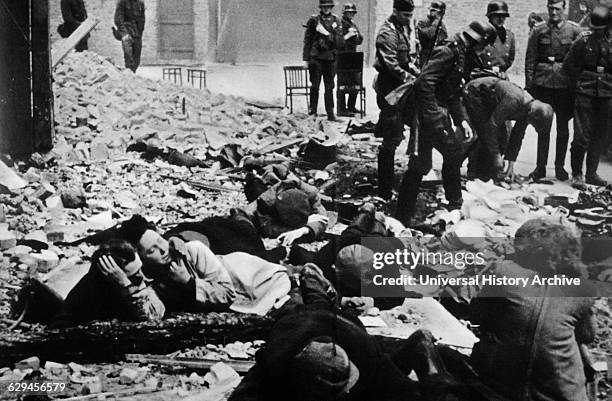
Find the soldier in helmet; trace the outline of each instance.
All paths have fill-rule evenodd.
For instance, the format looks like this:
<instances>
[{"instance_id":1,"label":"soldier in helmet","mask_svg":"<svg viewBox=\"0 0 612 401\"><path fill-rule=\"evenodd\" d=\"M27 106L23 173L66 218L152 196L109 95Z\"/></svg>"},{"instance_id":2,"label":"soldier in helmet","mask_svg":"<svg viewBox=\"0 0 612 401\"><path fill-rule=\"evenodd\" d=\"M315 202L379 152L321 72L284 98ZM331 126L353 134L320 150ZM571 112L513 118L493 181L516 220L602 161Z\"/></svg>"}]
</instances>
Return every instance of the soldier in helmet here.
<instances>
[{"instance_id":1,"label":"soldier in helmet","mask_svg":"<svg viewBox=\"0 0 612 401\"><path fill-rule=\"evenodd\" d=\"M380 109L379 119L375 129L375 136L384 138L378 154L378 190L379 196L385 199L391 199L394 180L394 165L395 151L404 138L404 120L402 111L399 107L389 105L385 99L386 95L404 83L415 77L419 70L411 64L410 53L410 34L409 25L413 15L414 5L412 0L393 0L393 13L382 25L377 35L376 42L376 58L374 66L378 73L375 85L375 89L377 96L377 103Z\"/></svg>"},{"instance_id":2,"label":"soldier in helmet","mask_svg":"<svg viewBox=\"0 0 612 401\"><path fill-rule=\"evenodd\" d=\"M574 136L571 149L572 184L575 188L584 189L586 180L586 184L601 186L606 186L607 182L597 174L600 154L604 143L612 128L612 56L612 36L610 32L611 14L609 8L604 6L596 6L591 13L590 30L581 33L576 41L571 46L563 64L563 69L575 84L576 90L576 96L574 112ZM586 177L583 176L583 164L586 153Z\"/></svg>"},{"instance_id":3,"label":"soldier in helmet","mask_svg":"<svg viewBox=\"0 0 612 401\"><path fill-rule=\"evenodd\" d=\"M309 71L310 80L312 85L310 92L310 115L316 115L318 103L320 82L323 77L325 90L324 99L328 120L335 121L333 93L335 72L335 60L337 49L343 46L342 24L339 18L331 12L335 4L333 0L319 0L320 13L312 16L307 23L304 37L303 58Z\"/></svg>"},{"instance_id":4,"label":"soldier in helmet","mask_svg":"<svg viewBox=\"0 0 612 401\"><path fill-rule=\"evenodd\" d=\"M342 22L342 30L344 41L344 46L338 52L356 52L357 48L363 41L363 37L359 31L353 19L357 13L357 6L353 3L346 3L344 7ZM338 115L352 117L356 113L361 112L356 109L357 90L353 88L349 88L345 90L341 90L340 85L338 81L337 100ZM361 81L356 77L347 77L347 83ZM348 92L348 105L346 102L346 95Z\"/></svg>"},{"instance_id":5,"label":"soldier in helmet","mask_svg":"<svg viewBox=\"0 0 612 401\"><path fill-rule=\"evenodd\" d=\"M433 148L437 149L443 156L442 176L445 193L450 208L459 208L462 203L460 169L464 156L462 141L473 139L472 129L468 123L467 116L462 103L462 80L464 73L466 55L471 51L478 51L495 41L496 35L495 27L487 23L473 22L461 33L457 34L449 44L435 48L430 59L415 82L414 89L420 105L418 115L420 126L418 154L410 158L408 168L403 178L399 194L397 209L397 216L405 225L411 225L420 186L424 175L431 169ZM458 130L453 130L450 118Z\"/></svg>"},{"instance_id":6,"label":"soldier in helmet","mask_svg":"<svg viewBox=\"0 0 612 401\"><path fill-rule=\"evenodd\" d=\"M475 56L469 60L470 64L469 69L471 79L480 76L489 76L493 75L507 80L506 72L512 65L515 58L515 37L514 33L505 27L505 21L510 16L507 3L499 0L493 0L488 4L486 17L487 16L489 21L495 28L497 32L497 38L495 42L487 46L480 51L475 52Z\"/></svg>"},{"instance_id":7,"label":"soldier in helmet","mask_svg":"<svg viewBox=\"0 0 612 401\"><path fill-rule=\"evenodd\" d=\"M447 30L445 25L441 20L446 12L446 4L442 1L435 0L431 2L427 17L417 22L416 29L416 37L420 44L419 59L419 63L421 66L426 62L434 47L443 43L447 40L448 36ZM441 28L438 30L438 25ZM436 38L436 32L438 33Z\"/></svg>"},{"instance_id":8,"label":"soldier in helmet","mask_svg":"<svg viewBox=\"0 0 612 401\"><path fill-rule=\"evenodd\" d=\"M547 23L543 22L535 25L529 37L526 54L525 65L525 87L535 98L552 106L557 118L557 136L555 166L555 177L562 181L568 180L568 175L564 168L569 136L568 124L573 115L574 95L567 78L561 69L563 60L573 42L578 36L582 30L575 22L569 21L563 16L566 9L567 0L547 0L549 18ZM536 169L531 173L531 178L538 179L546 177L546 164L548 157L550 137L541 134L538 138L538 152Z\"/></svg>"}]
</instances>

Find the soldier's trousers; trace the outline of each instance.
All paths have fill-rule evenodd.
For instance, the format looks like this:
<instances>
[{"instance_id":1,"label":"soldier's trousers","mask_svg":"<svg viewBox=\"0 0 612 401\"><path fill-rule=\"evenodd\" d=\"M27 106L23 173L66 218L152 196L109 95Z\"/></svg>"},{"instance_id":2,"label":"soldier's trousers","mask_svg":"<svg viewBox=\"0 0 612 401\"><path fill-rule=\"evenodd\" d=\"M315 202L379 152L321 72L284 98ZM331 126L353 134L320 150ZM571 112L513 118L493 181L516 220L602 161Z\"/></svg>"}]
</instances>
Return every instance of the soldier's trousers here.
<instances>
[{"instance_id":1,"label":"soldier's trousers","mask_svg":"<svg viewBox=\"0 0 612 401\"><path fill-rule=\"evenodd\" d=\"M440 152L443 157L442 174L443 185L446 198L451 208L461 207L462 201L460 168L464 158L464 151L461 140L451 128L451 123L449 118L447 131L451 133L446 135L442 132L435 132L421 126L421 131L419 135L419 152L418 156L411 155L409 162L408 169L405 173L400 187L396 217L406 224L414 215L416 203L423 177L432 168L432 152L434 148Z\"/></svg>"},{"instance_id":2,"label":"soldier's trousers","mask_svg":"<svg viewBox=\"0 0 612 401\"><path fill-rule=\"evenodd\" d=\"M577 94L575 100L574 123L574 136L571 147L571 163L573 175L582 174L582 168L585 155L586 153L586 173L587 177L592 176L596 174L601 152L612 130L612 98L598 98Z\"/></svg>"},{"instance_id":3,"label":"soldier's trousers","mask_svg":"<svg viewBox=\"0 0 612 401\"><path fill-rule=\"evenodd\" d=\"M122 40L122 46L124 54L125 66L126 67L135 73L140 63L142 47L142 38L137 38L129 36Z\"/></svg>"},{"instance_id":4,"label":"soldier's trousers","mask_svg":"<svg viewBox=\"0 0 612 401\"><path fill-rule=\"evenodd\" d=\"M375 128L375 136L383 139L382 145L379 147L378 160L378 182L379 186L378 190L379 196L385 199L389 199L392 195L392 190L394 185L395 173L394 167L395 157L395 150L400 145L404 138L404 123L402 113L399 107L390 105L386 102L385 97L387 91L377 94L377 103L380 110L379 119Z\"/></svg>"},{"instance_id":5,"label":"soldier's trousers","mask_svg":"<svg viewBox=\"0 0 612 401\"><path fill-rule=\"evenodd\" d=\"M492 168L493 164L493 157L498 154L503 154L506 146L507 138L507 129L505 124L500 127L493 127L489 120L494 110L490 105L473 102L466 98L464 103L474 130L476 131L477 139L472 145L468 154L469 158L468 171L484 179L489 179L495 175Z\"/></svg>"},{"instance_id":6,"label":"soldier's trousers","mask_svg":"<svg viewBox=\"0 0 612 401\"><path fill-rule=\"evenodd\" d=\"M569 138L569 120L573 117L574 111L575 94L572 90L565 88L555 89L535 86L530 92L535 99L551 105L556 115L557 133L555 160L555 167L564 167ZM528 124L526 120L522 121L517 121L511 135L506 154L506 160L515 161L518 155L525 132ZM550 133L538 133L537 158L537 167L545 167L547 163L550 143Z\"/></svg>"},{"instance_id":7,"label":"soldier's trousers","mask_svg":"<svg viewBox=\"0 0 612 401\"><path fill-rule=\"evenodd\" d=\"M310 59L308 66L311 85L310 94L310 114L316 114L318 103L321 79L323 79L325 91L324 96L325 108L328 115L334 114L334 104L333 95L335 71L335 62L331 60Z\"/></svg>"}]
</instances>

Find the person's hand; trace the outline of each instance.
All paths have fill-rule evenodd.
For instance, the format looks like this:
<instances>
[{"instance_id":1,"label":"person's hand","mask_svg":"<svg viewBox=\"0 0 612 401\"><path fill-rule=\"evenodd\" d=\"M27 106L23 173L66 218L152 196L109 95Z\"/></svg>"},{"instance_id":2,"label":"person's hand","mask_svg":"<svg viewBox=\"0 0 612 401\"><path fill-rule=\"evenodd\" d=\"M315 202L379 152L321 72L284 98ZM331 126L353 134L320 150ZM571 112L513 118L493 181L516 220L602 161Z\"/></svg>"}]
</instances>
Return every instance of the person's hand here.
<instances>
[{"instance_id":1,"label":"person's hand","mask_svg":"<svg viewBox=\"0 0 612 401\"><path fill-rule=\"evenodd\" d=\"M601 281L608 282L612 282L612 269L608 269L599 274L598 279Z\"/></svg>"},{"instance_id":2,"label":"person's hand","mask_svg":"<svg viewBox=\"0 0 612 401\"><path fill-rule=\"evenodd\" d=\"M309 67L309 61L304 61L304 66L307 70Z\"/></svg>"},{"instance_id":3,"label":"person's hand","mask_svg":"<svg viewBox=\"0 0 612 401\"><path fill-rule=\"evenodd\" d=\"M192 277L187 269L183 263L177 263L175 260L170 263L169 269L168 278L174 283L181 285L186 285L190 281Z\"/></svg>"},{"instance_id":4,"label":"person's hand","mask_svg":"<svg viewBox=\"0 0 612 401\"><path fill-rule=\"evenodd\" d=\"M309 230L306 226L298 229L287 232L279 235L278 239L283 246L290 246L298 239L307 234L308 234Z\"/></svg>"},{"instance_id":5,"label":"person's hand","mask_svg":"<svg viewBox=\"0 0 612 401\"><path fill-rule=\"evenodd\" d=\"M307 222L308 224L315 223L321 223L327 225L329 221L329 218L320 214L311 214L313 215L309 215Z\"/></svg>"},{"instance_id":6,"label":"person's hand","mask_svg":"<svg viewBox=\"0 0 612 401\"><path fill-rule=\"evenodd\" d=\"M129 39L130 39L130 35L128 34L124 35L121 39L123 43L124 42Z\"/></svg>"},{"instance_id":7,"label":"person's hand","mask_svg":"<svg viewBox=\"0 0 612 401\"><path fill-rule=\"evenodd\" d=\"M467 142L471 141L474 137L474 134L472 129L468 122L465 120L464 119L461 123L461 126L464 133L464 137Z\"/></svg>"},{"instance_id":8,"label":"person's hand","mask_svg":"<svg viewBox=\"0 0 612 401\"><path fill-rule=\"evenodd\" d=\"M359 312L364 313L374 306L374 302L373 298L367 297L343 297L341 301L341 306L358 310Z\"/></svg>"},{"instance_id":9,"label":"person's hand","mask_svg":"<svg viewBox=\"0 0 612 401\"><path fill-rule=\"evenodd\" d=\"M98 267L101 274L106 278L112 282L116 283L118 286L125 287L129 286L131 282L124 271L119 267L112 256L108 255L102 255L98 261Z\"/></svg>"},{"instance_id":10,"label":"person's hand","mask_svg":"<svg viewBox=\"0 0 612 401\"><path fill-rule=\"evenodd\" d=\"M497 172L503 170L504 162L503 163L503 158L498 152L494 157L493 163L493 167Z\"/></svg>"},{"instance_id":11,"label":"person's hand","mask_svg":"<svg viewBox=\"0 0 612 401\"><path fill-rule=\"evenodd\" d=\"M508 164L507 168L504 174L506 180L513 181L515 178L514 166L514 162L509 161Z\"/></svg>"}]
</instances>

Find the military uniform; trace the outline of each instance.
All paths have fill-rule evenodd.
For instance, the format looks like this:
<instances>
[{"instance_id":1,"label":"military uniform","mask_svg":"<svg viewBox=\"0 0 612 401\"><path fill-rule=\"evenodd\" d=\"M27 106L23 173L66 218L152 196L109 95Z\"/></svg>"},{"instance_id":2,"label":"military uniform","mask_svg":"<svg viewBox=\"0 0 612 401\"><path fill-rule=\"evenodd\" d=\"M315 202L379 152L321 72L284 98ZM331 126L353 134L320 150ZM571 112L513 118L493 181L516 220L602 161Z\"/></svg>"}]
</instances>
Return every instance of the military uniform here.
<instances>
[{"instance_id":1,"label":"military uniform","mask_svg":"<svg viewBox=\"0 0 612 401\"><path fill-rule=\"evenodd\" d=\"M338 111L356 111L357 90L353 87L362 81L359 73L352 76L338 77L337 104ZM357 46L363 42L363 37L354 22L345 16L342 17L342 36L348 34L349 30L352 28L357 31L356 35L344 41L344 46L339 51L340 53L347 52L351 52L353 53L357 51ZM348 93L348 105L345 101L345 94Z\"/></svg>"},{"instance_id":2,"label":"military uniform","mask_svg":"<svg viewBox=\"0 0 612 401\"><path fill-rule=\"evenodd\" d=\"M464 104L474 128L479 135L483 132L492 133L488 135L482 135L484 147L489 150L489 154L504 154L507 161L516 161L525 131L517 127L527 124L530 106L534 99L528 92L511 82L495 77L482 77L471 81L464 88ZM550 136L550 127L552 123L552 115L544 121L538 121L536 125L539 137L539 142L548 143ZM515 127L511 133L507 146L505 142L506 121L516 121ZM542 160L538 159L538 163L546 164L546 159ZM539 153L538 158L545 156ZM489 166L482 166L486 169Z\"/></svg>"},{"instance_id":3,"label":"military uniform","mask_svg":"<svg viewBox=\"0 0 612 401\"><path fill-rule=\"evenodd\" d=\"M457 38L452 43L435 48L429 62L425 65L414 86L415 96L419 101L418 119L420 123L419 154L410 158L408 169L403 178L399 194L397 217L405 223L412 217L423 176L432 168L432 149L436 149L443 155L442 178L446 197L452 207L459 207L462 202L460 169L463 159L463 151L461 140L456 136L451 123L451 117L456 126L466 119L466 113L461 100L466 50L462 42Z\"/></svg>"},{"instance_id":4,"label":"military uniform","mask_svg":"<svg viewBox=\"0 0 612 401\"><path fill-rule=\"evenodd\" d=\"M574 137L571 148L571 159L572 173L575 177L582 174L582 166L586 152L586 173L587 183L596 176L600 153L604 143L612 129L612 39L607 31L600 38L590 30L580 34L578 38L572 45L563 64L563 69L571 78L576 80L576 95L574 115Z\"/></svg>"},{"instance_id":5,"label":"military uniform","mask_svg":"<svg viewBox=\"0 0 612 401\"><path fill-rule=\"evenodd\" d=\"M124 55L125 67L130 69L135 72L139 66L140 62L142 47L142 34L144 30L145 20L145 6L143 0L119 0L115 12L115 24L121 38Z\"/></svg>"},{"instance_id":6,"label":"military uniform","mask_svg":"<svg viewBox=\"0 0 612 401\"><path fill-rule=\"evenodd\" d=\"M512 65L515 59L516 49L514 33L506 28L497 28L498 35L495 41L492 45L488 45L480 51L474 52L474 56L469 59L467 70L470 74L470 78L475 78L489 75L504 76L504 74Z\"/></svg>"},{"instance_id":7,"label":"military uniform","mask_svg":"<svg viewBox=\"0 0 612 401\"><path fill-rule=\"evenodd\" d=\"M303 60L308 62L308 66L310 79L312 85L310 91L310 114L316 114L318 102L321 78L323 78L325 89L324 99L326 111L329 117L334 115L334 105L333 96L335 69L335 61L337 49L341 48L344 42L342 34L342 24L338 16L331 14L327 15L321 14L311 16L307 23L304 37L303 56ZM330 34L327 36L316 30L319 24Z\"/></svg>"},{"instance_id":8,"label":"military uniform","mask_svg":"<svg viewBox=\"0 0 612 401\"><path fill-rule=\"evenodd\" d=\"M437 40L435 39L437 28L439 23L439 19L432 20L428 17L427 17L417 22L416 27L416 37L420 44L419 55L419 64L423 65L435 46L441 45L449 38L445 24L442 22L440 26L440 30L438 34Z\"/></svg>"},{"instance_id":9,"label":"military uniform","mask_svg":"<svg viewBox=\"0 0 612 401\"><path fill-rule=\"evenodd\" d=\"M400 107L388 105L384 97L415 75L410 66L410 29L398 23L395 17L391 16L384 22L379 31L376 40L376 58L374 66L378 73L375 86L377 97L377 103L380 110L379 118L375 130L376 137L383 137L383 143L379 149L378 162L379 186L379 195L384 198L390 198L394 179L394 162L395 150L404 138L404 120Z\"/></svg>"},{"instance_id":10,"label":"military uniform","mask_svg":"<svg viewBox=\"0 0 612 401\"><path fill-rule=\"evenodd\" d=\"M88 16L83 0L61 0L61 11L64 22L62 29L63 29L62 36L67 37L71 35L80 25L84 21L86 20ZM76 52L80 52L88 49L88 39L89 35L86 35L75 47Z\"/></svg>"},{"instance_id":11,"label":"military uniform","mask_svg":"<svg viewBox=\"0 0 612 401\"><path fill-rule=\"evenodd\" d=\"M567 77L562 70L562 63L572 44L582 30L576 22L562 21L557 24L543 22L536 25L530 34L527 47L525 65L525 86L535 98L552 106L557 116L557 139L555 165L558 171L563 169L569 137L569 131L568 124L573 114L574 94ZM549 138L540 137L538 143L538 168L543 168L546 164L549 148L548 149Z\"/></svg>"}]
</instances>

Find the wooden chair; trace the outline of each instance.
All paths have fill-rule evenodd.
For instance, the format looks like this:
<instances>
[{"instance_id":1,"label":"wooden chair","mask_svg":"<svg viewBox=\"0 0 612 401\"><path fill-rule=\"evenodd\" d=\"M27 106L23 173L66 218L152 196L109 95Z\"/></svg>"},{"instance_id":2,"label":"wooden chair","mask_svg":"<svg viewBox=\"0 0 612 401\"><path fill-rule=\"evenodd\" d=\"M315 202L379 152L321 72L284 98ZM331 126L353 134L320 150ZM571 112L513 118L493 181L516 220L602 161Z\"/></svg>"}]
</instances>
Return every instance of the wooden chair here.
<instances>
[{"instance_id":1,"label":"wooden chair","mask_svg":"<svg viewBox=\"0 0 612 401\"><path fill-rule=\"evenodd\" d=\"M305 96L306 98L307 110L309 107L310 86L308 74L308 69L303 66L283 66L285 81L285 107L287 107L289 101L290 108L290 112L293 113L293 96Z\"/></svg>"},{"instance_id":2,"label":"wooden chair","mask_svg":"<svg viewBox=\"0 0 612 401\"><path fill-rule=\"evenodd\" d=\"M366 115L366 90L363 84L363 72L364 54L361 52L342 52L337 54L337 91L340 93L349 93L355 91L359 95L360 113L361 119Z\"/></svg>"},{"instance_id":3,"label":"wooden chair","mask_svg":"<svg viewBox=\"0 0 612 401\"><path fill-rule=\"evenodd\" d=\"M181 85L182 87L182 71L181 67L167 67L163 68L163 80L167 80L171 81L175 84Z\"/></svg>"},{"instance_id":4,"label":"wooden chair","mask_svg":"<svg viewBox=\"0 0 612 401\"><path fill-rule=\"evenodd\" d=\"M206 87L206 70L200 69L191 68L187 68L187 82L190 82L193 87L197 86L195 84L196 80L198 81L198 85L199 89L205 89Z\"/></svg>"}]
</instances>

